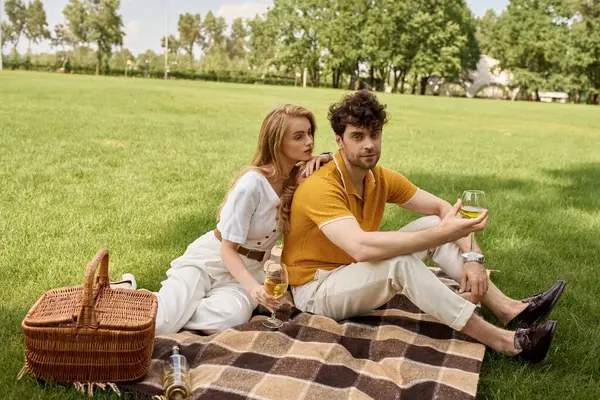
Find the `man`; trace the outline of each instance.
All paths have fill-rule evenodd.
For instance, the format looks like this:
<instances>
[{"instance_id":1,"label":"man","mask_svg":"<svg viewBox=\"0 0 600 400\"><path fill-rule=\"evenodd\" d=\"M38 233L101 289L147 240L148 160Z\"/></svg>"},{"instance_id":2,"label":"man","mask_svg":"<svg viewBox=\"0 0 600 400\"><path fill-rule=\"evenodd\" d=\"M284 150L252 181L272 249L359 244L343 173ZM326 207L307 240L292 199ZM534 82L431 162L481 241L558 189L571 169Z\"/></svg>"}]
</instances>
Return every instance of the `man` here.
<instances>
[{"instance_id":1,"label":"man","mask_svg":"<svg viewBox=\"0 0 600 400\"><path fill-rule=\"evenodd\" d=\"M531 362L539 362L545 357L554 334L556 321L541 322L550 312L564 289L565 281L558 281L550 290L521 301L508 298L488 278L482 260L463 260L460 254L469 250L468 234L485 228L488 216L486 211L477 218L465 220L459 216L460 200L453 205L417 187L401 174L377 165L381 150L382 129L387 120L385 108L369 91L358 91L329 108L329 117L339 149L333 160L301 184L294 195L290 216L291 231L285 236L283 260L289 267L290 280L296 305L299 309L327 316L339 320L365 313L382 305L399 293L406 295L416 306L454 329L462 332L500 352ZM426 216L394 232L378 232L386 203L394 203L403 208ZM428 254L452 278L461 284L460 292L471 290L471 303L441 283L422 261ZM479 301L493 312L501 322L517 329L513 331L497 328L472 312Z\"/></svg>"}]
</instances>

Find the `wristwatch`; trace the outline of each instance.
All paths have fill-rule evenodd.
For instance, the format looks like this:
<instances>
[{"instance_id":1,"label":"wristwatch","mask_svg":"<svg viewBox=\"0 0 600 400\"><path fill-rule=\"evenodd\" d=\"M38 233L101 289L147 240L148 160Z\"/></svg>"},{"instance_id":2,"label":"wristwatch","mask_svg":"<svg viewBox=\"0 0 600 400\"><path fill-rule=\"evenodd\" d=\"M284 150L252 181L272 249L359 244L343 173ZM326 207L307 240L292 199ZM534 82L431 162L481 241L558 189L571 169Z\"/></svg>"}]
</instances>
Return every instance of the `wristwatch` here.
<instances>
[{"instance_id":1,"label":"wristwatch","mask_svg":"<svg viewBox=\"0 0 600 400\"><path fill-rule=\"evenodd\" d=\"M483 254L474 254L464 253L460 255L464 258L464 262L476 262L482 264L484 264L485 260L485 258Z\"/></svg>"}]
</instances>

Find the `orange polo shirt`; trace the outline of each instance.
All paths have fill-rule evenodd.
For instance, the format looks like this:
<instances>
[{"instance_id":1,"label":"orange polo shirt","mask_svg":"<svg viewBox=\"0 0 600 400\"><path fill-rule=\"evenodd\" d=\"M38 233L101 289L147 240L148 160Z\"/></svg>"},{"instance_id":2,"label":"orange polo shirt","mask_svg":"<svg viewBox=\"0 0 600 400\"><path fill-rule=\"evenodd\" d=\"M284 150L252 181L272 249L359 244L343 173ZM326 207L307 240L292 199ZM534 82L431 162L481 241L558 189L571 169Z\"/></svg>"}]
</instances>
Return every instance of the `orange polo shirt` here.
<instances>
[{"instance_id":1,"label":"orange polo shirt","mask_svg":"<svg viewBox=\"0 0 600 400\"><path fill-rule=\"evenodd\" d=\"M354 187L350 176L339 151L332 161L320 168L317 172L300 184L294 195L290 215L290 232L285 235L282 261L288 266L290 285L295 286L303 285L313 279L317 269L331 270L357 261L334 244L320 230L324 225L345 218L355 218L364 231L379 231L386 203L393 203L403 205L409 202L417 193L417 187L401 174L378 165L365 175L363 199L361 198Z\"/></svg>"}]
</instances>

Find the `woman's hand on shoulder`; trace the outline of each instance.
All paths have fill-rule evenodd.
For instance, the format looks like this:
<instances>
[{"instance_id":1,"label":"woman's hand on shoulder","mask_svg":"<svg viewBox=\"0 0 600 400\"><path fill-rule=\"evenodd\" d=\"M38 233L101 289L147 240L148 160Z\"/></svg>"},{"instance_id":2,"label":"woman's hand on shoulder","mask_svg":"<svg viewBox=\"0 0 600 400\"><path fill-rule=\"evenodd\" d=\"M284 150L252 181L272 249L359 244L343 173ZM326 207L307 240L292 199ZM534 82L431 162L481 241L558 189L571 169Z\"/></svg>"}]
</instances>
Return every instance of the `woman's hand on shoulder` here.
<instances>
[{"instance_id":1,"label":"woman's hand on shoulder","mask_svg":"<svg viewBox=\"0 0 600 400\"><path fill-rule=\"evenodd\" d=\"M305 165L301 174L301 178L306 178L310 176L320 168L324 164L328 163L332 158L331 153L327 153L312 157L309 161L305 162L300 162L295 165L300 166Z\"/></svg>"}]
</instances>

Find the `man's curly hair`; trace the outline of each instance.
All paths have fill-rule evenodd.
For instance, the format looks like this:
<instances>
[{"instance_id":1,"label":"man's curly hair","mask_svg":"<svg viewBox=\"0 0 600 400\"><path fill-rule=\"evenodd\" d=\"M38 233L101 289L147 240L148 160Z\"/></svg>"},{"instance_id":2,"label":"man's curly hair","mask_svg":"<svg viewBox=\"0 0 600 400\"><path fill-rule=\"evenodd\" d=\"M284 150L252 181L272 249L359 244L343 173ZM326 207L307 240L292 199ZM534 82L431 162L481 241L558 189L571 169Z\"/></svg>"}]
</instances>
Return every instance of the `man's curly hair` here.
<instances>
[{"instance_id":1,"label":"man's curly hair","mask_svg":"<svg viewBox=\"0 0 600 400\"><path fill-rule=\"evenodd\" d=\"M347 95L339 102L332 104L329 109L328 118L336 135L342 136L348 124L374 131L380 130L389 120L385 105L380 104L376 96L367 90L363 89L352 94Z\"/></svg>"}]
</instances>

